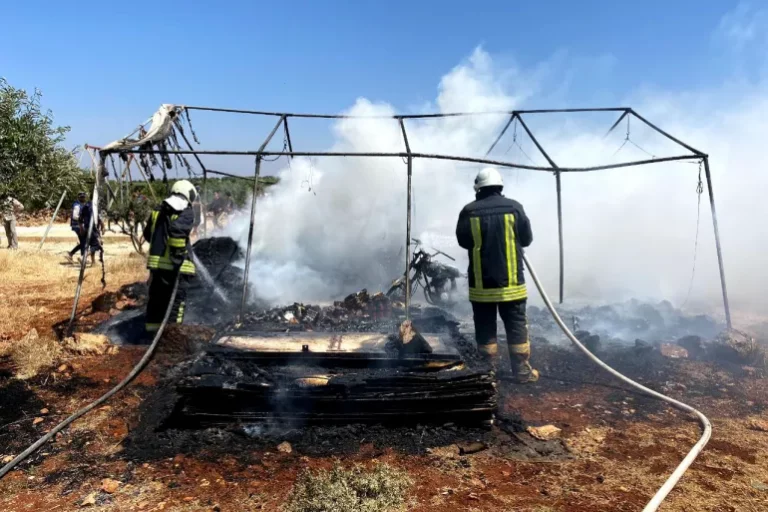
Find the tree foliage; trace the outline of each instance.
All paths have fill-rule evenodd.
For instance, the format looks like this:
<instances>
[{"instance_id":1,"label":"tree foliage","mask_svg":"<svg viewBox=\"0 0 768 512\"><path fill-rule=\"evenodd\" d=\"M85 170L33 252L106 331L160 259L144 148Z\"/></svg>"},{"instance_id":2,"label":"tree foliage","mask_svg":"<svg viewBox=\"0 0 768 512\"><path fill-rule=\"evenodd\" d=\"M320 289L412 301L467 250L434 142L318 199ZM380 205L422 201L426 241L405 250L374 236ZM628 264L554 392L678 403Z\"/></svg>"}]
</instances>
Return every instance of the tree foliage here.
<instances>
[{"instance_id":1,"label":"tree foliage","mask_svg":"<svg viewBox=\"0 0 768 512\"><path fill-rule=\"evenodd\" d=\"M29 211L54 205L63 191L68 189L70 198L87 186L88 174L79 168L75 154L62 146L69 130L69 126L55 126L52 112L41 108L42 93L36 89L31 95L24 90L15 88L0 76L0 195L9 194L20 200Z\"/></svg>"}]
</instances>

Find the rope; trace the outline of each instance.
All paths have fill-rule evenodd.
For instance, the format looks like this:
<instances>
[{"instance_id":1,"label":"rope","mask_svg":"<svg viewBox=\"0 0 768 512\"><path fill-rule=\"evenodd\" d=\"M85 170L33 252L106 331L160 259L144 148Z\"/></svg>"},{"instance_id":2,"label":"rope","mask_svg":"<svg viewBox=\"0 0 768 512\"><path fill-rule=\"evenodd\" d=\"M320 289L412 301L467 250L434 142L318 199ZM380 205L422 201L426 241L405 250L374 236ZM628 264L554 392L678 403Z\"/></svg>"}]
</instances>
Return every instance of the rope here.
<instances>
[{"instance_id":1,"label":"rope","mask_svg":"<svg viewBox=\"0 0 768 512\"><path fill-rule=\"evenodd\" d=\"M532 164L536 164L533 160L525 151L522 147L517 138L517 117L514 122L513 129L513 141L512 143L504 154L508 154L511 149L516 146L520 151L522 155L526 157Z\"/></svg>"},{"instance_id":2,"label":"rope","mask_svg":"<svg viewBox=\"0 0 768 512\"><path fill-rule=\"evenodd\" d=\"M630 120L630 116L626 116L627 120L627 125L625 138L623 142L619 147L613 154L612 157L615 157L626 145L628 143L632 145L653 159L657 157L643 148L630 138L631 130Z\"/></svg>"},{"instance_id":3,"label":"rope","mask_svg":"<svg viewBox=\"0 0 768 512\"><path fill-rule=\"evenodd\" d=\"M696 189L697 197L697 214L696 231L694 249L692 270L687 295L682 307L685 307L690 298L694 281L696 266L698 246L700 225L700 211L701 199L703 192L703 185L701 173L702 173L702 160L699 164L698 181Z\"/></svg>"},{"instance_id":4,"label":"rope","mask_svg":"<svg viewBox=\"0 0 768 512\"><path fill-rule=\"evenodd\" d=\"M178 272L167 310L162 323L149 347L142 358L126 377L112 389L95 401L74 413L61 422L25 450L10 462L0 469L0 479L52 438L58 433L76 420L104 403L134 380L148 364L153 355L170 316L178 289L180 273Z\"/></svg>"},{"instance_id":5,"label":"rope","mask_svg":"<svg viewBox=\"0 0 768 512\"><path fill-rule=\"evenodd\" d=\"M303 190L305 183L308 185L308 192L314 193L312 194L316 196L316 193L313 188L312 180L313 172L313 160L311 157L309 160L310 164L310 168L309 170L308 177L300 182L300 186Z\"/></svg>"},{"instance_id":6,"label":"rope","mask_svg":"<svg viewBox=\"0 0 768 512\"><path fill-rule=\"evenodd\" d=\"M644 508L643 512L656 512L661 504L704 448L712 435L712 427L709 419L696 409L686 404L655 391L636 382L622 374L606 364L589 351L573 334L565 324L552 304L528 259L523 252L523 259L538 290L553 318L572 343L587 356L590 360L615 377L627 384L653 397L661 400L680 410L695 415L701 424L703 431L702 436Z\"/></svg>"}]
</instances>

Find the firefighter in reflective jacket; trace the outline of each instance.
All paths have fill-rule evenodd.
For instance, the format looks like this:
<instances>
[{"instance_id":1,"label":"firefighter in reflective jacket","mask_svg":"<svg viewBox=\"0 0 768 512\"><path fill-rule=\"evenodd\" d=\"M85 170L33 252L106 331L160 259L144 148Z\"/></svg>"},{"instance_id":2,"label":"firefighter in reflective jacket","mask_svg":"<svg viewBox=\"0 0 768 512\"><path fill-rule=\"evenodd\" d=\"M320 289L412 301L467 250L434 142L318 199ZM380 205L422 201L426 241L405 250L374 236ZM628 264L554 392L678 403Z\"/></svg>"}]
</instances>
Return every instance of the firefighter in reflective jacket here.
<instances>
[{"instance_id":1,"label":"firefighter in reflective jacket","mask_svg":"<svg viewBox=\"0 0 768 512\"><path fill-rule=\"evenodd\" d=\"M145 239L150 243L147 266L151 273L146 316L146 330L151 333L158 330L166 313L178 273L180 273L178 289L169 319L170 323L182 323L184 315L186 292L189 281L195 273L195 267L188 256L190 249L189 237L195 223L195 217L192 205L196 198L196 188L188 181L182 180L174 183L170 195L152 213L146 224L143 234Z\"/></svg>"},{"instance_id":2,"label":"firefighter in reflective jacket","mask_svg":"<svg viewBox=\"0 0 768 512\"><path fill-rule=\"evenodd\" d=\"M487 168L480 171L475 180L476 201L466 205L460 213L456 230L458 244L469 252L469 297L472 304L477 346L481 354L494 366L497 352L497 310L505 327L514 377L519 383L535 382L540 374L529 365L530 345L528 334L526 312L527 292L523 274L522 248L531 245L532 233L529 221L521 204L502 195L503 183L501 175L496 169Z\"/></svg>"}]
</instances>

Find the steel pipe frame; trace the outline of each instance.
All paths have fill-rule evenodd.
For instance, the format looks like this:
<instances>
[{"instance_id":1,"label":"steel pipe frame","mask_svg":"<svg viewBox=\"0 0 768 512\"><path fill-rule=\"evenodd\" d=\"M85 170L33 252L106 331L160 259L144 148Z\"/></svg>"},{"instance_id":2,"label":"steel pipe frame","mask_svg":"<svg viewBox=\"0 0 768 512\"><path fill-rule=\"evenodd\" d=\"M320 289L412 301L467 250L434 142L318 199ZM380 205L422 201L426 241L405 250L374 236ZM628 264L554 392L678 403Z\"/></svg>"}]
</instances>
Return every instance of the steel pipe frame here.
<instances>
[{"instance_id":1,"label":"steel pipe frame","mask_svg":"<svg viewBox=\"0 0 768 512\"><path fill-rule=\"evenodd\" d=\"M564 298L564 262L561 187L561 172L587 172L638 166L666 162L693 159L702 160L705 165L716 241L722 291L727 323L730 329L731 321L724 270L723 260L708 158L706 154L681 141L649 121L629 107L515 110L509 111L403 115L387 116L364 116L290 113L193 106L183 106L187 109L216 112L271 116L279 116L280 120L266 141L258 151L165 151L178 154L251 155L257 156L257 174L260 168L260 161L263 156L287 156L291 158L298 156L363 157L403 157L408 159L408 203L407 234L410 230L412 158L436 159L493 165L509 168L554 172L556 177L558 208L558 232L560 244L560 303ZM549 156L522 119L521 114L580 113L587 112L622 112L620 116L607 132L606 136L611 133L626 116L632 115L658 133L692 153L688 155L648 159L617 164L577 168L558 167ZM550 167L531 166L496 160L433 154L415 153L410 150L403 121L407 119L422 119L505 114L511 116L485 155L490 154L504 135L513 121L517 118L542 155L550 162ZM406 145L406 153L391 153L297 152L293 150L287 121L288 117L326 119L395 119L400 123ZM289 151L273 152L263 151L281 122L284 126ZM254 195L248 252L250 253L254 218L255 199ZM406 243L406 258L409 266L410 252L410 235ZM131 151L123 150L115 152L134 153L152 153L158 151ZM254 191L258 186L258 173L254 182ZM406 268L407 293L410 282ZM246 274L250 262L246 261Z\"/></svg>"},{"instance_id":2,"label":"steel pipe frame","mask_svg":"<svg viewBox=\"0 0 768 512\"><path fill-rule=\"evenodd\" d=\"M409 156L408 152L323 152L319 151L309 152L294 151L224 150L169 150L165 151L151 150L114 150L109 153L144 154L156 153L173 154L197 154L243 156L292 156L319 157L391 157L408 158L406 157L443 160L494 165L501 167L547 172L587 172L621 168L673 161L688 160L698 160L702 157L696 155L683 155L642 160L622 163L588 167L562 167L556 168L552 167L532 166L503 161L480 158L411 152Z\"/></svg>"}]
</instances>

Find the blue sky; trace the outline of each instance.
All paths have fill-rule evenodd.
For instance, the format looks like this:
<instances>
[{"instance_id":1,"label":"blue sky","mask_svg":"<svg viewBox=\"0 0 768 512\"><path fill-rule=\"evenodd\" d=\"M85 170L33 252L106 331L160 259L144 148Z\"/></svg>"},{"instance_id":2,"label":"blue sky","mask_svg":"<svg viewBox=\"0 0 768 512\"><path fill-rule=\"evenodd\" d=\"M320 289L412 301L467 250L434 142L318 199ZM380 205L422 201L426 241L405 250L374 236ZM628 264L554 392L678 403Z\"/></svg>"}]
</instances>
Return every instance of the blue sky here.
<instances>
[{"instance_id":1,"label":"blue sky","mask_svg":"<svg viewBox=\"0 0 768 512\"><path fill-rule=\"evenodd\" d=\"M100 144L123 135L164 102L301 111L336 112L350 106L359 96L390 103L402 111L433 100L440 78L480 45L498 61L540 72L558 86L546 105L605 105L619 103L632 91L649 87L671 91L696 89L718 80L735 63L716 35L724 16L737 7L737 2L717 1L572 2L456 1L397 1L275 2L208 2L182 1L140 3L76 2L9 2L4 6L0 46L0 74L17 87L38 87L60 123L72 126L70 142Z\"/></svg>"}]
</instances>

